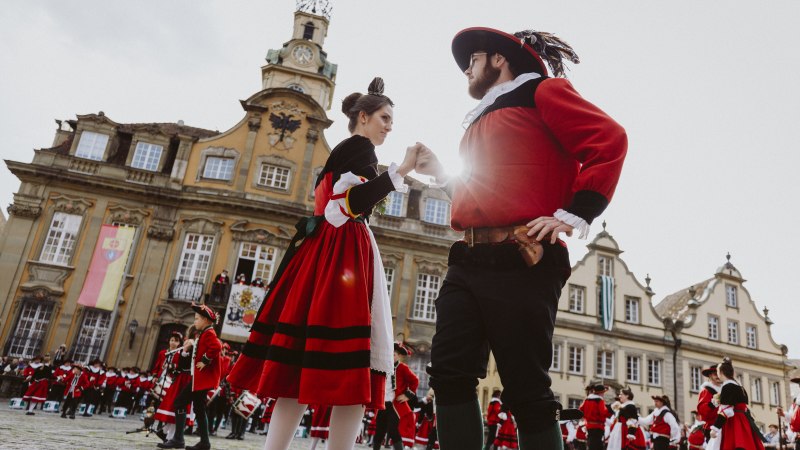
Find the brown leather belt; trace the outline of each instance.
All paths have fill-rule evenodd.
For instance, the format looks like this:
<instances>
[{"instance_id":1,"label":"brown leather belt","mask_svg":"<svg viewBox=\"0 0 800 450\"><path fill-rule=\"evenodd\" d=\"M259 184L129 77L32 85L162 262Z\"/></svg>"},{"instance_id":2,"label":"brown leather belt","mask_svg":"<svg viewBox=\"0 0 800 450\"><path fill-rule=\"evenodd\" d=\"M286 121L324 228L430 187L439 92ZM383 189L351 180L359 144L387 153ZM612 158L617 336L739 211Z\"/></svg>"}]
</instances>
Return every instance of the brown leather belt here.
<instances>
[{"instance_id":1,"label":"brown leather belt","mask_svg":"<svg viewBox=\"0 0 800 450\"><path fill-rule=\"evenodd\" d=\"M525 225L502 227L488 228L466 228L464 240L470 248L477 244L494 244L506 242L514 242L518 244L520 252L527 265L532 266L538 263L541 259L543 255L543 247L541 243L533 238L527 235L530 228Z\"/></svg>"}]
</instances>

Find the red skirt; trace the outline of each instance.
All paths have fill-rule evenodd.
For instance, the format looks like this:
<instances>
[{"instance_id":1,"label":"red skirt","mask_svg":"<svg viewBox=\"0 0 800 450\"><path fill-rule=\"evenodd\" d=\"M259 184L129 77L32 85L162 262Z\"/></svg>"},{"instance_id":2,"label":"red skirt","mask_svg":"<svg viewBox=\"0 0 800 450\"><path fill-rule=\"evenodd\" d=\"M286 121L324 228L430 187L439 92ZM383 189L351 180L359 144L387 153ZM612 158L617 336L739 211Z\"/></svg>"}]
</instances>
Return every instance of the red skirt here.
<instances>
[{"instance_id":1,"label":"red skirt","mask_svg":"<svg viewBox=\"0 0 800 450\"><path fill-rule=\"evenodd\" d=\"M416 435L416 443L425 446L428 444L430 436L431 431L433 430L434 420L429 420L424 417L423 418ZM438 439L434 444L433 449L439 449Z\"/></svg>"},{"instance_id":2,"label":"red skirt","mask_svg":"<svg viewBox=\"0 0 800 450\"><path fill-rule=\"evenodd\" d=\"M503 422L498 430L496 438L494 441L494 445L498 448L502 446L512 449L517 449L518 447L516 426L513 420L510 418Z\"/></svg>"},{"instance_id":3,"label":"red skirt","mask_svg":"<svg viewBox=\"0 0 800 450\"><path fill-rule=\"evenodd\" d=\"M191 384L191 373L180 372L174 379L172 383L165 393L164 397L155 413L154 418L163 423L175 423L175 414L174 401L177 396L184 387ZM193 420L192 405L190 405L187 415L187 425L193 425Z\"/></svg>"},{"instance_id":4,"label":"red skirt","mask_svg":"<svg viewBox=\"0 0 800 450\"><path fill-rule=\"evenodd\" d=\"M332 410L332 406L327 406L315 405L312 420L312 424L310 432L310 437L315 438L319 438L324 440L329 438L328 437L330 426L330 421Z\"/></svg>"},{"instance_id":5,"label":"red skirt","mask_svg":"<svg viewBox=\"0 0 800 450\"><path fill-rule=\"evenodd\" d=\"M641 428L637 428L635 432L635 439L629 441L626 436L623 436L622 442L623 450L646 450L646 441L643 432ZM627 434L627 427L623 427L623 431Z\"/></svg>"},{"instance_id":6,"label":"red skirt","mask_svg":"<svg viewBox=\"0 0 800 450\"><path fill-rule=\"evenodd\" d=\"M266 298L240 357L227 378L231 385L272 398L295 398L302 404L349 405L359 404L378 409L384 409L385 375L370 370L371 301L373 285L373 254L368 228L362 223L350 220L338 228L323 220L312 235L305 238L284 272Z\"/></svg>"},{"instance_id":7,"label":"red skirt","mask_svg":"<svg viewBox=\"0 0 800 450\"><path fill-rule=\"evenodd\" d=\"M367 429L367 434L371 436L375 436L376 430L377 411L373 411L373 414L369 422Z\"/></svg>"},{"instance_id":8,"label":"red skirt","mask_svg":"<svg viewBox=\"0 0 800 450\"><path fill-rule=\"evenodd\" d=\"M753 431L749 421L743 412L735 412L733 416L727 419L721 430L721 441L720 450L764 450L763 443L753 435ZM736 405L736 411L744 410L746 407L740 407L740 405Z\"/></svg>"},{"instance_id":9,"label":"red skirt","mask_svg":"<svg viewBox=\"0 0 800 450\"><path fill-rule=\"evenodd\" d=\"M46 378L41 380L32 382L27 389L23 397L23 401L34 402L42 402L46 401L49 387L49 382Z\"/></svg>"}]
</instances>

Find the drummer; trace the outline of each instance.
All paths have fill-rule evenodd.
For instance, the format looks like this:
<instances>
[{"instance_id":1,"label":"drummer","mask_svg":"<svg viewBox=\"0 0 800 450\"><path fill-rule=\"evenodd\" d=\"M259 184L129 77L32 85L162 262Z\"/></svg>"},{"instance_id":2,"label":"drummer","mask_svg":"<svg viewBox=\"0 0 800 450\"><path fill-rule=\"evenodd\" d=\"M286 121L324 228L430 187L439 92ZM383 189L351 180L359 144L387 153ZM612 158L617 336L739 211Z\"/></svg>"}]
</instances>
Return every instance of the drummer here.
<instances>
[{"instance_id":1,"label":"drummer","mask_svg":"<svg viewBox=\"0 0 800 450\"><path fill-rule=\"evenodd\" d=\"M156 391L161 395L159 391L163 389L163 396L156 410L155 419L161 423L163 427L156 433L164 442L173 438L176 426L174 402L179 392L186 386L192 384L191 367L192 359L190 353L183 354L178 350L173 358L168 360L173 364L166 364L161 367L164 372L163 382L159 382L161 389ZM178 424L182 428L190 423L193 417L193 412L190 406L185 423ZM194 336L194 325L187 332L186 341L190 341ZM170 339L170 346L174 337L179 338L180 342L184 342L183 336L179 333L173 333Z\"/></svg>"}]
</instances>

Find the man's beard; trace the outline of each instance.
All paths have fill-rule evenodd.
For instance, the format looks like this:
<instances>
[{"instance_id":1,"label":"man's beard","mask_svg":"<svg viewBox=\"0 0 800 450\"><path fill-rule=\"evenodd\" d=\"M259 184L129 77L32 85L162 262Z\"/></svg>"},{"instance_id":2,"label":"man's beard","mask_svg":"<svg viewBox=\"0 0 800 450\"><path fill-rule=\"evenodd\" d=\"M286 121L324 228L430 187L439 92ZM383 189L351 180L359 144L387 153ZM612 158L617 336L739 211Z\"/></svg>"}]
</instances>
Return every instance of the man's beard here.
<instances>
[{"instance_id":1,"label":"man's beard","mask_svg":"<svg viewBox=\"0 0 800 450\"><path fill-rule=\"evenodd\" d=\"M501 73L501 69L492 67L489 61L487 61L482 72L474 77L473 84L470 85L468 90L471 97L480 100L484 97L489 89L494 86L496 82L499 78Z\"/></svg>"}]
</instances>

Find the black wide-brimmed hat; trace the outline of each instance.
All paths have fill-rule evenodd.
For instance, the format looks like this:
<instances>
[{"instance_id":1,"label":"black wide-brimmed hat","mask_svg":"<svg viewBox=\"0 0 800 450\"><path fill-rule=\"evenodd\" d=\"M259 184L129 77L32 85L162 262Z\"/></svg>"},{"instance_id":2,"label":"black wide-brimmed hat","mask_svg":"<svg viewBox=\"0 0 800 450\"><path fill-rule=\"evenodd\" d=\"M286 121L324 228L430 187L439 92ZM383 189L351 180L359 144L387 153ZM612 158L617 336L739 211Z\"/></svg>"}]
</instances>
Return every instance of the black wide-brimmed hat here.
<instances>
[{"instance_id":1,"label":"black wide-brimmed hat","mask_svg":"<svg viewBox=\"0 0 800 450\"><path fill-rule=\"evenodd\" d=\"M595 392L604 392L608 390L609 388L608 386L603 384L604 383L596 382L589 385L588 385L586 389Z\"/></svg>"},{"instance_id":2,"label":"black wide-brimmed hat","mask_svg":"<svg viewBox=\"0 0 800 450\"><path fill-rule=\"evenodd\" d=\"M668 396L666 395L662 395L664 396L651 396L652 399L660 401L668 407L671 408L671 402Z\"/></svg>"},{"instance_id":3,"label":"black wide-brimmed hat","mask_svg":"<svg viewBox=\"0 0 800 450\"><path fill-rule=\"evenodd\" d=\"M410 348L403 343L401 342L395 342L394 345L394 352L395 352L401 355L408 356L412 354L413 353Z\"/></svg>"},{"instance_id":4,"label":"black wide-brimmed hat","mask_svg":"<svg viewBox=\"0 0 800 450\"><path fill-rule=\"evenodd\" d=\"M717 374L717 365L712 365L702 370L701 372L703 376L708 377L713 374Z\"/></svg>"},{"instance_id":5,"label":"black wide-brimmed hat","mask_svg":"<svg viewBox=\"0 0 800 450\"><path fill-rule=\"evenodd\" d=\"M192 303L191 308L197 313L213 322L215 325L217 322L218 317L216 313L213 309L208 306L204 304L196 304Z\"/></svg>"},{"instance_id":6,"label":"black wide-brimmed hat","mask_svg":"<svg viewBox=\"0 0 800 450\"><path fill-rule=\"evenodd\" d=\"M499 30L485 27L471 27L458 32L453 40L451 48L454 57L462 73L470 66L470 55L477 51L497 52L501 54L521 73L534 72L546 76L548 72L545 64L545 60L550 67L554 76L564 76L564 68L562 60L565 58L574 63L579 63L579 58L568 44L550 33L528 30L517 32L512 35Z\"/></svg>"}]
</instances>

